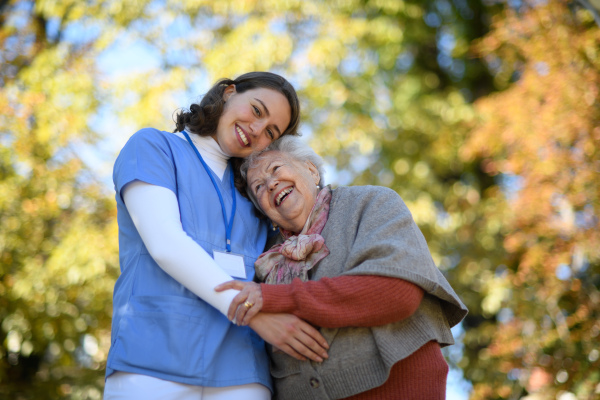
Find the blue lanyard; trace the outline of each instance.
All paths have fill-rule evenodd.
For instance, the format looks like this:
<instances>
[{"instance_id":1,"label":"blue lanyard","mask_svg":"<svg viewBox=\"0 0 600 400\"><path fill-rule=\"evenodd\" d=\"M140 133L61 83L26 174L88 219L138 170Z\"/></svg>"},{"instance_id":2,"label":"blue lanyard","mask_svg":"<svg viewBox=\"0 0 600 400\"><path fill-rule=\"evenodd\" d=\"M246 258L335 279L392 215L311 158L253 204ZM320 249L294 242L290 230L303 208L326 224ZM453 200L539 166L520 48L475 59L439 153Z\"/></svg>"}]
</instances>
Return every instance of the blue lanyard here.
<instances>
[{"instance_id":1,"label":"blue lanyard","mask_svg":"<svg viewBox=\"0 0 600 400\"><path fill-rule=\"evenodd\" d=\"M221 204L223 216L223 220L226 228L226 244L227 252L231 252L231 236L232 228L234 217L236 210L236 197L233 170L230 174L231 178L231 186L233 201L231 216L228 224L227 222L226 211L224 202L223 197L217 183L213 177L210 169L201 156L196 147L193 143L191 139L185 130L181 131L195 152L201 162L213 184L214 187L218 195Z\"/></svg>"}]
</instances>

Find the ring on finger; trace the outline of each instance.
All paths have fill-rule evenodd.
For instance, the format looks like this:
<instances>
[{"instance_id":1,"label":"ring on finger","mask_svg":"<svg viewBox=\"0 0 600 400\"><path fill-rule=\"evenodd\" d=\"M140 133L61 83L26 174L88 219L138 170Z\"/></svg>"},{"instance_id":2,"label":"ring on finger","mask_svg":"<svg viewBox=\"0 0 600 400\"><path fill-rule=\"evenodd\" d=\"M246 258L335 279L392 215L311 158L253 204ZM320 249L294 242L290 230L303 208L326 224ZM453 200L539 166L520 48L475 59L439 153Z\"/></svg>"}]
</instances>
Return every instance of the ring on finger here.
<instances>
[{"instance_id":1,"label":"ring on finger","mask_svg":"<svg viewBox=\"0 0 600 400\"><path fill-rule=\"evenodd\" d=\"M248 310L252 307L253 307L254 303L252 303L248 301L247 301L243 304Z\"/></svg>"}]
</instances>

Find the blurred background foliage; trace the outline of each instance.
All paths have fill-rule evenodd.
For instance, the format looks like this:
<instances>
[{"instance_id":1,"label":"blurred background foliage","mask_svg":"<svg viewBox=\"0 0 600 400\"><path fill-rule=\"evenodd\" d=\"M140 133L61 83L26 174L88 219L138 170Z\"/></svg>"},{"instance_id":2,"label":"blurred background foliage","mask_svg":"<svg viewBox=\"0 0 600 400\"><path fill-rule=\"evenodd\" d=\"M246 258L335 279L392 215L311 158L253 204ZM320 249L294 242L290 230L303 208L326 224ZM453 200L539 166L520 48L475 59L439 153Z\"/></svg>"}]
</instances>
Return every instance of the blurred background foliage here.
<instances>
[{"instance_id":1,"label":"blurred background foliage","mask_svg":"<svg viewBox=\"0 0 600 400\"><path fill-rule=\"evenodd\" d=\"M90 154L104 150L114 160L115 152L134 131L146 125L172 131L172 112L203 93L214 80L253 70L270 70L287 76L299 90L303 108L303 133L332 167L334 184L373 184L391 187L404 198L428 241L435 260L471 311L459 331L460 351L448 350L447 358L472 386L470 399L595 399L600 397L600 179L600 107L600 24L599 1L404 0L134 0L1 0L0 13L0 397L15 399L99 399L103 388L103 369L109 345L112 288L119 271L114 200ZM124 54L140 42L159 62L139 61L141 69L119 74L107 74L106 55L118 47Z\"/></svg>"}]
</instances>

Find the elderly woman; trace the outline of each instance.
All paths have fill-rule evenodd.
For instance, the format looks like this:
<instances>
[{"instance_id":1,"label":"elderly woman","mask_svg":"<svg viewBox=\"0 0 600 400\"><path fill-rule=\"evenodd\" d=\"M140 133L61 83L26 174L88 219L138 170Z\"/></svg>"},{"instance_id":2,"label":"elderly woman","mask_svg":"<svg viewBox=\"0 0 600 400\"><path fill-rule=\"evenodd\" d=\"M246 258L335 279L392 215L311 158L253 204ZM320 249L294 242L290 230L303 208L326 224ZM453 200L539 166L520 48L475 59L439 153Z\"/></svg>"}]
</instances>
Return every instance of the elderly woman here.
<instances>
[{"instance_id":1,"label":"elderly woman","mask_svg":"<svg viewBox=\"0 0 600 400\"><path fill-rule=\"evenodd\" d=\"M258 209L280 228L281 242L259 257L255 265L258 276L265 284L232 281L216 287L219 291L231 288L241 290L230 306L228 317L246 325L258 313L291 313L317 326L329 344L328 357L321 362L301 361L277 350L271 353L271 370L278 399L444 399L448 367L440 348L454 343L450 329L465 317L467 309L433 262L425 240L404 203L395 192L387 188L370 186L342 187L333 190L323 186L322 160L296 137L284 137L248 159L242 167L242 175L247 179L247 193Z\"/></svg>"}]
</instances>

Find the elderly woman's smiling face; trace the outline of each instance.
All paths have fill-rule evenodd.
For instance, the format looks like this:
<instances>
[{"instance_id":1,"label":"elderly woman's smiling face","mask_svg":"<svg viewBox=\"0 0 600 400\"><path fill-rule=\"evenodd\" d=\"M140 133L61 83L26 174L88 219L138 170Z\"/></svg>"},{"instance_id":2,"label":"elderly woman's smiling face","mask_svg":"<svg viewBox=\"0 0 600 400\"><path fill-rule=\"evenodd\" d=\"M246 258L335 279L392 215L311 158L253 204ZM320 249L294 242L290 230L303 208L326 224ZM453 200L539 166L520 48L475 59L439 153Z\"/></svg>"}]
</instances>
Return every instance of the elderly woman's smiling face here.
<instances>
[{"instance_id":1,"label":"elderly woman's smiling face","mask_svg":"<svg viewBox=\"0 0 600 400\"><path fill-rule=\"evenodd\" d=\"M317 187L320 177L317 169L314 164L308 161L301 161L291 158L288 154L277 151L268 151L260 156L258 160L248 169L247 176L248 185L263 212L274 222L283 228L296 233L301 231L315 203L318 191Z\"/></svg>"}]
</instances>

